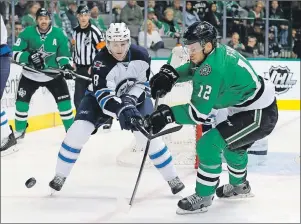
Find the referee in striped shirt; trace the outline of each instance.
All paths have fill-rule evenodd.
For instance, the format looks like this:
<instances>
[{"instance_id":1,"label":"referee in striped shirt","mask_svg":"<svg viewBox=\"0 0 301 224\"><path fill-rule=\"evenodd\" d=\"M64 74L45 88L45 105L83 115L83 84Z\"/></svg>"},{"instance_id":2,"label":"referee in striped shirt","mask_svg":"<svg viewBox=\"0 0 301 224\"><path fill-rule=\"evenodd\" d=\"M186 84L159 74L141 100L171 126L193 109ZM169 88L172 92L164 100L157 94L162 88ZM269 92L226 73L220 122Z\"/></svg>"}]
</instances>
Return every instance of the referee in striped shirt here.
<instances>
[{"instance_id":1,"label":"referee in striped shirt","mask_svg":"<svg viewBox=\"0 0 301 224\"><path fill-rule=\"evenodd\" d=\"M78 26L74 28L73 38L72 42L74 50L73 51L73 60L76 67L77 73L84 76L89 76L88 71L92 63L94 58L99 51L105 46L104 36L98 28L90 23L90 12L88 6L79 6L77 10L77 16L79 24ZM76 79L75 83L74 104L77 110L86 90L90 83L91 82L81 79Z\"/></svg>"}]
</instances>

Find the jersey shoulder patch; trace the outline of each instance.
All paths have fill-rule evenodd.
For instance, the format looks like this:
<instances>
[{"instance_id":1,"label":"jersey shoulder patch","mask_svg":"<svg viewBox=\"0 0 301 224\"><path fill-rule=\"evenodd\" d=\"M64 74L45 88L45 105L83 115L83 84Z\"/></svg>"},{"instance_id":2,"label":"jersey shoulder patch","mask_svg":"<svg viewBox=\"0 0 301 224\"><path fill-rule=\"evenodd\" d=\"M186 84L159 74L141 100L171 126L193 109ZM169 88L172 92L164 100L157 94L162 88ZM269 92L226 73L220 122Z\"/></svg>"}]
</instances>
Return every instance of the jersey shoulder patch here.
<instances>
[{"instance_id":1,"label":"jersey shoulder patch","mask_svg":"<svg viewBox=\"0 0 301 224\"><path fill-rule=\"evenodd\" d=\"M204 64L206 65L202 65L199 71L200 75L203 76L208 76L212 71L212 69L210 65L208 64Z\"/></svg>"},{"instance_id":2,"label":"jersey shoulder patch","mask_svg":"<svg viewBox=\"0 0 301 224\"><path fill-rule=\"evenodd\" d=\"M93 71L99 73L101 71L109 71L112 66L113 63L114 65L114 60L107 50L105 49L106 50L99 51L95 57L93 61L92 67ZM105 75L107 74L103 74L101 75Z\"/></svg>"}]
</instances>

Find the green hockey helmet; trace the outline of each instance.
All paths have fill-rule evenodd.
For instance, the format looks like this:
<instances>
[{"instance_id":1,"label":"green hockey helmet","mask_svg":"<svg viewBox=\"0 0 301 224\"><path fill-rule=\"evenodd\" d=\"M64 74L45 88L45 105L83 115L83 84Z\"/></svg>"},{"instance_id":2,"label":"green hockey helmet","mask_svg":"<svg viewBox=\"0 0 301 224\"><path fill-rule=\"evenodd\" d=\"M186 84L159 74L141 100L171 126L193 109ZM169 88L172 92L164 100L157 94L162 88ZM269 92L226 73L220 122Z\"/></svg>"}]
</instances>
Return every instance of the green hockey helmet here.
<instances>
[{"instance_id":1,"label":"green hockey helmet","mask_svg":"<svg viewBox=\"0 0 301 224\"><path fill-rule=\"evenodd\" d=\"M198 42L199 42L201 46L203 46L207 43L209 42L212 44L213 48L215 48L217 44L217 31L215 27L209 23L205 21L201 21L203 22L196 22L189 26L185 31L183 37L185 46L186 45L192 44Z\"/></svg>"}]
</instances>

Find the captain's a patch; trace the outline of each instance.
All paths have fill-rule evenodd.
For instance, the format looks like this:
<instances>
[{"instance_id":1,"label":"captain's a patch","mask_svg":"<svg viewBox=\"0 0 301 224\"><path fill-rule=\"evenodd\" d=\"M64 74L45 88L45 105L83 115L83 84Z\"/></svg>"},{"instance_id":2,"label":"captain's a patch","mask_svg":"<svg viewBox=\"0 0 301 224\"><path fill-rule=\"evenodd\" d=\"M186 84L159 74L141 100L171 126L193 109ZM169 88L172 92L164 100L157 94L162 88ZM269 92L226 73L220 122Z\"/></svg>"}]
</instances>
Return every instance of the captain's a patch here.
<instances>
[{"instance_id":1,"label":"captain's a patch","mask_svg":"<svg viewBox=\"0 0 301 224\"><path fill-rule=\"evenodd\" d=\"M210 65L207 64L203 66L200 68L200 75L203 76L208 76L211 72L212 70Z\"/></svg>"}]
</instances>

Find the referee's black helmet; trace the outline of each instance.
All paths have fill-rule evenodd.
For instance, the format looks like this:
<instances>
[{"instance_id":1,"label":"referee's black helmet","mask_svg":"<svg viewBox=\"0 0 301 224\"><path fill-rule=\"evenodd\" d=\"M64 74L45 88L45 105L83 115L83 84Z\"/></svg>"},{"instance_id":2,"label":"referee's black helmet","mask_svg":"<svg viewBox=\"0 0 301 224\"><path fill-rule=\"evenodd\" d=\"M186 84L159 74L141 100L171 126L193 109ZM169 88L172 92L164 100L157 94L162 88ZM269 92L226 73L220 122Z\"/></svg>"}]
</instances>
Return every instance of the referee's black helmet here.
<instances>
[{"instance_id":1,"label":"referee's black helmet","mask_svg":"<svg viewBox=\"0 0 301 224\"><path fill-rule=\"evenodd\" d=\"M89 6L84 5L80 5L82 6L79 6L77 10L77 14L85 14L90 13L90 11L88 7Z\"/></svg>"}]
</instances>

